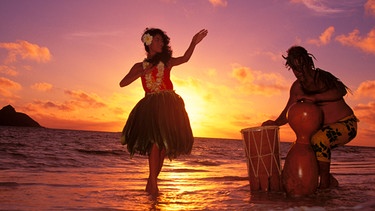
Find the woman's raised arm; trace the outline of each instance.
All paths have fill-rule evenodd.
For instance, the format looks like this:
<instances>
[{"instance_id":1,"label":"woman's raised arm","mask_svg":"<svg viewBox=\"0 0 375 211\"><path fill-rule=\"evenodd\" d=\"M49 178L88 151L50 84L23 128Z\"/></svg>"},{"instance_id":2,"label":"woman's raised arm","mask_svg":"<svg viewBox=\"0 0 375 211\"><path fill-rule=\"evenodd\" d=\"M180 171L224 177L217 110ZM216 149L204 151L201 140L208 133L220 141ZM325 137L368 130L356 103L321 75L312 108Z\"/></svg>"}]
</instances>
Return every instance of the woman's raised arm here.
<instances>
[{"instance_id":1,"label":"woman's raised arm","mask_svg":"<svg viewBox=\"0 0 375 211\"><path fill-rule=\"evenodd\" d=\"M190 44L184 55L179 57L173 58L171 58L170 63L171 66L175 66L188 62L191 57L194 51L196 45L199 43L207 36L208 30L204 29L203 29L194 35Z\"/></svg>"}]
</instances>

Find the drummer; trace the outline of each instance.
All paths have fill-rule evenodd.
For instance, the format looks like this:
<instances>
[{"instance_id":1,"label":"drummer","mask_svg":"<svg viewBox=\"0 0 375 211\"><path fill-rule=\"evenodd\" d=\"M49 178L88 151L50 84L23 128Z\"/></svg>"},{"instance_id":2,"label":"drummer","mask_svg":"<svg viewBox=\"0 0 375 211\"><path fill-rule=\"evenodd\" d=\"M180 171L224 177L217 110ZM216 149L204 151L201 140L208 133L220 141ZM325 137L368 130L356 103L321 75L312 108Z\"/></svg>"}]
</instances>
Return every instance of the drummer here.
<instances>
[{"instance_id":1,"label":"drummer","mask_svg":"<svg viewBox=\"0 0 375 211\"><path fill-rule=\"evenodd\" d=\"M292 70L297 80L291 85L289 99L284 109L276 120L270 120L263 122L262 126L276 125L280 126L288 123L287 112L290 106L294 103L301 100L310 101L316 104L322 109L324 116L323 125L311 139L311 144L318 160L320 181L319 188L324 189L338 186L338 181L330 174L331 150L339 146L344 145L353 140L357 133L357 124L358 120L355 116L353 111L345 101L343 97L350 91L348 87L336 77L330 73L319 68L315 68L313 60L314 56L301 46L292 46L287 52L287 57L282 56L286 61L285 66Z\"/></svg>"}]
</instances>

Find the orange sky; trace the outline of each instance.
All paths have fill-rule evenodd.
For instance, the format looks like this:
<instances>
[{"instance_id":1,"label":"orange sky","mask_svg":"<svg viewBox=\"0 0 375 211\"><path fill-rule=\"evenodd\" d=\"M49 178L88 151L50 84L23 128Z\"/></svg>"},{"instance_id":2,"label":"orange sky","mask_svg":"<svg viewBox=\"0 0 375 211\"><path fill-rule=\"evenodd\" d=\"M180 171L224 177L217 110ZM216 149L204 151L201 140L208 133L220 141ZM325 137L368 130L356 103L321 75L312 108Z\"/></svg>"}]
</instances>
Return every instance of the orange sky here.
<instances>
[{"instance_id":1,"label":"orange sky","mask_svg":"<svg viewBox=\"0 0 375 211\"><path fill-rule=\"evenodd\" d=\"M375 132L375 74L373 70L375 63L375 0L323 1L275 1L271 0L259 1L202 0L198 1L166 0L155 1L151 0L141 1L114 0L104 1L89 0L72 1L13 0L0 2L1 25L0 44L0 106L12 105L17 111L27 113L44 127L84 130L121 131L129 112L144 94L139 80L124 88L120 88L118 83L135 62L143 61L145 54L140 37L146 27L160 27L170 36L174 56L182 55L187 48L194 34L204 28L210 30L207 38L198 45L190 61L173 69L171 76L176 92L184 98L195 136L241 139L240 129L261 125L264 120L276 118L286 104L290 85L295 79L292 73L285 68L282 57L290 46L296 44L302 45L317 58L316 66L331 72L342 80L354 92L345 98L360 120L358 137L349 144L372 146ZM288 126L282 126L280 141L292 141L296 138Z\"/></svg>"}]
</instances>

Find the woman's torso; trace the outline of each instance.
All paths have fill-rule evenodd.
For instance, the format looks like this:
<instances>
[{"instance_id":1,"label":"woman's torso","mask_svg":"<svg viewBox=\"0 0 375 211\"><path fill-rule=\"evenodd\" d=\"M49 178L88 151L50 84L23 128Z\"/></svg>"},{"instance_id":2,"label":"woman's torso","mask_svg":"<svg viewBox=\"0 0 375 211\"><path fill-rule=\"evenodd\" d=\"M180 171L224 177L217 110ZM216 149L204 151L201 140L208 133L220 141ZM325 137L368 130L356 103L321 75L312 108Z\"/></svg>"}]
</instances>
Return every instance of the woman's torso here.
<instances>
[{"instance_id":1,"label":"woman's torso","mask_svg":"<svg viewBox=\"0 0 375 211\"><path fill-rule=\"evenodd\" d=\"M166 67L163 63L159 63L159 65L154 66L151 72L141 76L142 84L143 88L146 93L156 93L162 91L169 90L173 90L173 85L171 80L170 79L170 74L171 68L167 66Z\"/></svg>"}]
</instances>

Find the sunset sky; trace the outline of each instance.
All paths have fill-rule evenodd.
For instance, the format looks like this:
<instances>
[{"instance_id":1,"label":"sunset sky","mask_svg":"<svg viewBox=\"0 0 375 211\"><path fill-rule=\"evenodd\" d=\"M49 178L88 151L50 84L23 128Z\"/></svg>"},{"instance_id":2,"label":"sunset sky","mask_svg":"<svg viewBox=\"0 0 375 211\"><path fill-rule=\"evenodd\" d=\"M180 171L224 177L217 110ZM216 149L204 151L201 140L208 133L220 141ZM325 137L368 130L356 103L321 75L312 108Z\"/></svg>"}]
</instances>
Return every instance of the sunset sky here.
<instances>
[{"instance_id":1,"label":"sunset sky","mask_svg":"<svg viewBox=\"0 0 375 211\"><path fill-rule=\"evenodd\" d=\"M197 47L189 62L173 68L171 76L176 92L184 98L195 137L205 137L241 139L240 129L259 126L263 121L276 118L285 106L291 84L295 79L293 73L285 68L282 55L286 55L286 50L293 45L302 45L316 57L315 65L334 74L344 82L353 92L344 98L360 120L358 137L349 144L356 145L375 146L375 0L350 0L340 1L318 0L265 0L259 1L237 0L107 0L70 0L58 1L36 0L0 0L0 108L10 104L19 112L26 113L45 127L81 130L112 131L121 131L132 108L144 95L140 79L123 88L119 88L119 82L136 62L142 61L146 55L140 38L146 26L164 29L170 38L174 56L181 56L187 48L193 35L203 28L208 29L208 35ZM288 125L280 127L281 141L294 141L295 137Z\"/></svg>"}]
</instances>

